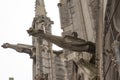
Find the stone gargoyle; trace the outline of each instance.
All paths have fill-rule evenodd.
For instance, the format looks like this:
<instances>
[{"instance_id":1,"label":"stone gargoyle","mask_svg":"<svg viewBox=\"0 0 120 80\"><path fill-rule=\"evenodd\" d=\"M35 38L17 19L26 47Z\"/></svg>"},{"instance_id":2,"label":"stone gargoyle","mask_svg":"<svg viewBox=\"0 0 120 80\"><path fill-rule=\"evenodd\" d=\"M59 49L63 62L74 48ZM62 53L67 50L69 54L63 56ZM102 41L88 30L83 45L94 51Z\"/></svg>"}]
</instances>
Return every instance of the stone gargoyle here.
<instances>
[{"instance_id":1,"label":"stone gargoyle","mask_svg":"<svg viewBox=\"0 0 120 80\"><path fill-rule=\"evenodd\" d=\"M21 44L15 44L5 43L0 47L7 48L8 48L16 50L17 52L29 54L30 58L35 58L36 54L35 55L36 51L36 48L35 47L31 45ZM53 53L57 54L58 55L63 53L63 50L58 51L54 50L53 49Z\"/></svg>"},{"instance_id":2,"label":"stone gargoyle","mask_svg":"<svg viewBox=\"0 0 120 80\"><path fill-rule=\"evenodd\" d=\"M18 52L22 53L26 53L30 55L30 58L35 58L35 53L34 55L35 51L35 47L34 47L30 45L22 44L18 44L16 45L8 43L5 43L1 46L4 48L10 48L16 50Z\"/></svg>"},{"instance_id":3,"label":"stone gargoyle","mask_svg":"<svg viewBox=\"0 0 120 80\"><path fill-rule=\"evenodd\" d=\"M44 31L40 29L38 30L36 30L32 28L31 27L28 31L27 29L28 34L34 36L34 37L38 37L44 39L53 43L62 48L67 49L72 51L81 52L87 52L93 54L95 54L95 43L94 43L90 41L86 41L80 38L79 38L72 36L67 35L64 37L57 36L45 33Z\"/></svg>"}]
</instances>

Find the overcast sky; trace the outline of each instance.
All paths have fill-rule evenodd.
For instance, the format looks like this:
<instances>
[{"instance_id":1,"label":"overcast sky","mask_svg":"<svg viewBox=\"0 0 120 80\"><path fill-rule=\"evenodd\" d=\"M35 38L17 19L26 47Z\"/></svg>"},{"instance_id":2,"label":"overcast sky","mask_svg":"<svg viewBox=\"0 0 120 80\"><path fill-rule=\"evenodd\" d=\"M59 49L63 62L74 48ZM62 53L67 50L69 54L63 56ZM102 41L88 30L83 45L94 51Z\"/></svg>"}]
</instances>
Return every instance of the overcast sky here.
<instances>
[{"instance_id":1,"label":"overcast sky","mask_svg":"<svg viewBox=\"0 0 120 80\"><path fill-rule=\"evenodd\" d=\"M30 46L32 41L31 38L27 33L26 30L30 28L28 27L31 27L32 21L35 14L34 15L35 0L0 0L0 45L7 42L13 44L21 43L24 44L30 44ZM32 61L29 57L29 55L23 53L19 53L12 49L3 49L1 46L0 48L0 80L8 80L10 76L11 77L14 77L14 80L32 80ZM60 35L61 34L59 18L59 13L58 9L57 4L59 1L60 0L45 0L45 4L48 15L51 19L52 20L54 21L54 25L52 25L52 30L53 34L58 35ZM59 49L60 48L54 47L55 49Z\"/></svg>"}]
</instances>

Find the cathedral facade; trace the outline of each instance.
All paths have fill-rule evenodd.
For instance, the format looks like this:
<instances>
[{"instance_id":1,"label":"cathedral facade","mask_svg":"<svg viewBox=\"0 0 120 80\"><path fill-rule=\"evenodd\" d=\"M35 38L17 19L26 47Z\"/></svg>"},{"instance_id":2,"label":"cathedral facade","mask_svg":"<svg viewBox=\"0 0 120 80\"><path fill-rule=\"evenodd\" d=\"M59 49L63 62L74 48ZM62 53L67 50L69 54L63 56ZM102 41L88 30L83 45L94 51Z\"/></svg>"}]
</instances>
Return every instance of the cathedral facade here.
<instances>
[{"instance_id":1,"label":"cathedral facade","mask_svg":"<svg viewBox=\"0 0 120 80\"><path fill-rule=\"evenodd\" d=\"M10 48L14 49L18 52L23 52L29 54L31 59L33 59L33 80L120 80L120 21L120 0L61 0L58 4L59 11L60 15L61 29L63 30L62 35L62 37L60 37L52 35L51 30L51 24L53 24L53 22L46 15L44 0L36 0L35 14L35 18L33 20L32 27L28 30L28 34L32 35L32 45L21 44L17 44L17 45L7 43L2 45L2 47L6 48ZM60 51L56 51L52 49L52 43L54 43L59 46L63 48L64 49Z\"/></svg>"},{"instance_id":2,"label":"cathedral facade","mask_svg":"<svg viewBox=\"0 0 120 80\"><path fill-rule=\"evenodd\" d=\"M98 63L99 52L96 49L96 51L95 55L92 55L88 53L84 52L80 53L71 51L66 49L64 49L63 54L67 57L65 63L64 61L66 74L65 80L97 80L99 79L95 77L100 77L100 80L119 80L120 78L120 28L119 30L120 26L119 23L118 23L120 19L120 12L119 7L120 5L119 0L101 0L103 1L97 0L60 0L60 2L58 5L60 13L61 25L62 30L63 30L62 34L63 38L65 35L73 35L71 34L75 32L78 34L78 38L80 38L84 39L88 41L91 41L96 43L96 47L97 49L99 45L96 38L99 38L98 35L100 32L98 29L100 23L103 25L102 29L101 33L102 33L103 36L102 43L99 44L102 44L102 57ZM88 65L83 65L83 64L79 62L81 58L91 63ZM95 56L95 57L92 63L90 62L91 60L94 56ZM102 18L101 23L100 21L99 16L103 17ZM101 8L102 13L100 12L100 8ZM101 68L101 71L99 71L99 68ZM101 63L101 67L100 65Z\"/></svg>"}]
</instances>

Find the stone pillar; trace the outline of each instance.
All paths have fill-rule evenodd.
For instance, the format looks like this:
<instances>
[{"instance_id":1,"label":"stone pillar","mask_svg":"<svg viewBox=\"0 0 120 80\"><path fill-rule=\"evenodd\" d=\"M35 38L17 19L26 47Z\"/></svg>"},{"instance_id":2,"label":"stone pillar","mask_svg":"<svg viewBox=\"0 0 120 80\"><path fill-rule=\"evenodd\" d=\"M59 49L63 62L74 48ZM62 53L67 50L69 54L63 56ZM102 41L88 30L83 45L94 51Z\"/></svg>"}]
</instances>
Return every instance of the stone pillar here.
<instances>
[{"instance_id":1,"label":"stone pillar","mask_svg":"<svg viewBox=\"0 0 120 80\"><path fill-rule=\"evenodd\" d=\"M98 76L97 80L103 80L103 25L104 27L103 20L103 0L98 0L99 5L97 6L99 7L98 11L99 13L98 14L98 18L96 23L98 23L98 26L96 28L96 59L97 63L96 61L97 67L98 72L97 70L97 76Z\"/></svg>"},{"instance_id":2,"label":"stone pillar","mask_svg":"<svg viewBox=\"0 0 120 80\"><path fill-rule=\"evenodd\" d=\"M52 57L51 51L52 53L52 48L51 48L52 46L50 42L48 42L45 40L38 37L33 37L33 44L36 48L36 59L34 63L33 61L33 77L37 79L34 80L40 79L44 79L47 78L49 80L53 80L52 73ZM35 17L33 21L32 27L36 30L40 30L38 29L44 30L45 33L51 34L51 25L53 22L47 17L46 16L46 12L44 2L44 0L36 0L35 11ZM51 56L49 56L50 54Z\"/></svg>"}]
</instances>

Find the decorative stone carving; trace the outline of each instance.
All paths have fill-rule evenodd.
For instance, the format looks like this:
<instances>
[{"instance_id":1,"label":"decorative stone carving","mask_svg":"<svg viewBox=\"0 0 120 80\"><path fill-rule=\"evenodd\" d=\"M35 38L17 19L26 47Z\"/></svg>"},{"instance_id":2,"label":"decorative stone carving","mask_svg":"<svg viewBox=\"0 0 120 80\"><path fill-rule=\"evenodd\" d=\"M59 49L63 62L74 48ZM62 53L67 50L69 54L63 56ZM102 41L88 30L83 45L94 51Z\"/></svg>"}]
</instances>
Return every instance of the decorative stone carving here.
<instances>
[{"instance_id":1,"label":"decorative stone carving","mask_svg":"<svg viewBox=\"0 0 120 80\"><path fill-rule=\"evenodd\" d=\"M35 53L34 55L35 51L35 47L34 47L30 45L20 44L15 45L13 44L5 43L1 46L4 48L10 48L16 50L17 52L24 53L22 52L29 54L30 56L30 58L35 58Z\"/></svg>"},{"instance_id":2,"label":"decorative stone carving","mask_svg":"<svg viewBox=\"0 0 120 80\"><path fill-rule=\"evenodd\" d=\"M114 41L112 45L114 56L115 54L115 63L116 63L118 67L117 66L119 74L120 77L120 42L116 41Z\"/></svg>"},{"instance_id":3,"label":"decorative stone carving","mask_svg":"<svg viewBox=\"0 0 120 80\"><path fill-rule=\"evenodd\" d=\"M30 30L27 30L29 34L35 37L39 37L51 42L59 46L60 47L74 51L81 52L88 52L94 54L95 52L95 43L88 41L86 41L80 38L76 38L71 36L66 35L65 37L54 36L54 35L44 33L44 31L42 30L36 30L32 28L28 29Z\"/></svg>"},{"instance_id":4,"label":"decorative stone carving","mask_svg":"<svg viewBox=\"0 0 120 80\"><path fill-rule=\"evenodd\" d=\"M37 27L40 23L41 24L41 28L39 29L43 29L45 31L50 31L51 28L48 28L52 25L50 24L53 24L53 21L49 20L51 19L43 15L39 16L36 16L33 20L32 26L34 29L36 25Z\"/></svg>"}]
</instances>

